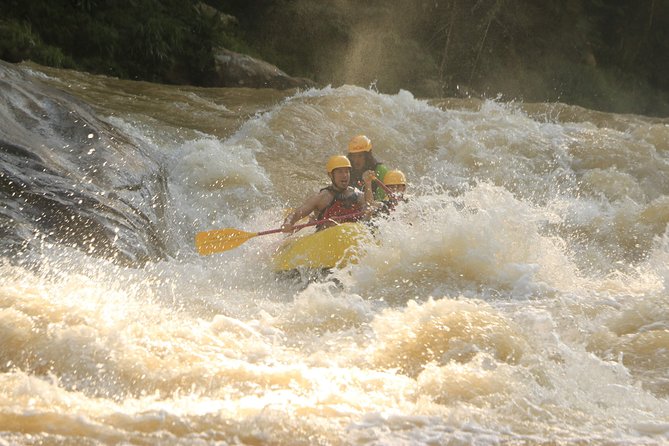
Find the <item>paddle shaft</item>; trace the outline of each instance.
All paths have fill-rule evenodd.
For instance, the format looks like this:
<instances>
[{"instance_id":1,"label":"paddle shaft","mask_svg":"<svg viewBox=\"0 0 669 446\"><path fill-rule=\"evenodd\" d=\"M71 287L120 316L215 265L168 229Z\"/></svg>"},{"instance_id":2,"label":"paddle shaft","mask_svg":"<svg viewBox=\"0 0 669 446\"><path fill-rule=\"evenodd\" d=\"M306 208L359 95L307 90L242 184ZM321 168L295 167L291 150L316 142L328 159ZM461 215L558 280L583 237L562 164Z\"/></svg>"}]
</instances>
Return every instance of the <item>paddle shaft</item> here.
<instances>
[{"instance_id":1,"label":"paddle shaft","mask_svg":"<svg viewBox=\"0 0 669 446\"><path fill-rule=\"evenodd\" d=\"M325 223L329 221L333 221L343 220L360 216L364 214L364 212L361 211L342 216L336 216L316 221L298 225L292 227L293 230L297 230L301 229L305 227L317 225ZM280 227L279 229L275 229L259 232L256 234L257 236L271 234L281 232L283 231Z\"/></svg>"}]
</instances>

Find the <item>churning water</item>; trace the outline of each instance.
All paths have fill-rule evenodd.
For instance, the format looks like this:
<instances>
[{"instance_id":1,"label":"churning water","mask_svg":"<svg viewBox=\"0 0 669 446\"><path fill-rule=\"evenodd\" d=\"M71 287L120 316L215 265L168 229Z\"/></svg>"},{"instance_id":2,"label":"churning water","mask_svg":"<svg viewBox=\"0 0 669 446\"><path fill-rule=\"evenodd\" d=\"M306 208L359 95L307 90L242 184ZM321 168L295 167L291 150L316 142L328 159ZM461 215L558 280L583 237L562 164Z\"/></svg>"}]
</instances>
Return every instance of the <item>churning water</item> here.
<instances>
[{"instance_id":1,"label":"churning water","mask_svg":"<svg viewBox=\"0 0 669 446\"><path fill-rule=\"evenodd\" d=\"M271 90L185 88L116 80L34 66L0 65L0 127L3 259L0 263L0 444L183 444L382 445L543 444L658 445L669 441L669 121L629 115L606 114L562 104L532 104L466 100L419 100L403 90L394 96L352 86L283 93ZM377 159L408 174L410 199L389 218L379 220L376 241L365 247L357 264L335 270L330 277L313 283L276 277L271 268L272 253L284 235L257 236L233 250L203 258L196 253L192 238L199 231L229 227L252 232L279 227L285 210L328 183L323 166L329 155L344 153L348 139L361 132L371 137Z\"/></svg>"}]
</instances>

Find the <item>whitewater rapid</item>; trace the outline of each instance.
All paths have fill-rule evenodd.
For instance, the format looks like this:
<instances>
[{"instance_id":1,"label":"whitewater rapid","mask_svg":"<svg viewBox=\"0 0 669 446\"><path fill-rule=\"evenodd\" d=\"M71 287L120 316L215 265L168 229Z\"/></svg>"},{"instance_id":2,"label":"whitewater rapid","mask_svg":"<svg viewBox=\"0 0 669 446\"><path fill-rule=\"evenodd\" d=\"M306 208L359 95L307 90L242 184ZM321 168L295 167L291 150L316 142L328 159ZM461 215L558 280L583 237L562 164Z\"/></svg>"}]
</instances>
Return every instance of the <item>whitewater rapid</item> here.
<instances>
[{"instance_id":1,"label":"whitewater rapid","mask_svg":"<svg viewBox=\"0 0 669 446\"><path fill-rule=\"evenodd\" d=\"M84 103L101 142L120 137L129 145L100 144L93 147L112 163L119 161L117 149L132 161L132 147L140 147L143 163L130 173L142 178L144 164L163 187L118 188L116 200L96 177L86 189L63 183L106 204L101 212L87 211L114 243L152 253L144 260L130 263L30 232L41 225L20 210L24 204L7 192L2 199L22 223L9 230L13 240L27 240L28 250L7 252L0 267L0 444L283 444L287 445L612 444L654 445L669 444L669 162L669 121L661 119L602 113L562 104L531 104L470 100L423 100L403 90L392 96L352 85L283 93L270 90L202 89L136 83L29 65L14 66L29 83L49 86ZM271 256L284 235L257 236L232 250L207 257L197 256L192 239L198 231L229 227L252 232L279 227L285 211L327 183L323 165L330 155L343 153L349 138L359 132L370 136L378 159L407 173L410 199L390 217L377 221L377 241L367 244L357 264L336 269L328 279L311 283L279 278L271 271ZM157 237L115 239L114 226L142 214ZM56 160L68 137L53 128L40 151ZM72 180L83 166L44 163L61 178ZM2 130L3 142L30 129L18 117ZM3 104L5 116L22 116L20 102ZM52 198L53 188L32 184L32 193ZM2 168L21 174L21 165L9 165L6 157ZM31 148L17 136L13 145Z\"/></svg>"}]
</instances>

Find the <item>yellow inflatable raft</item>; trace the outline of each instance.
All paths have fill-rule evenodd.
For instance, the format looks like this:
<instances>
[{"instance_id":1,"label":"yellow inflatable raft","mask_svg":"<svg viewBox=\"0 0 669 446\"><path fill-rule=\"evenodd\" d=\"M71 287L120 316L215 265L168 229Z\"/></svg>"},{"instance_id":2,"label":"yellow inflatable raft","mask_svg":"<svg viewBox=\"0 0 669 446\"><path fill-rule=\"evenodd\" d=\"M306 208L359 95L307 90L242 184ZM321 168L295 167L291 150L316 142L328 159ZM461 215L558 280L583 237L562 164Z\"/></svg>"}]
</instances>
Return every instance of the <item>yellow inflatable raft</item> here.
<instances>
[{"instance_id":1,"label":"yellow inflatable raft","mask_svg":"<svg viewBox=\"0 0 669 446\"><path fill-rule=\"evenodd\" d=\"M343 223L320 231L306 234L297 234L286 239L277 249L273 259L273 267L276 272L284 272L299 269L326 269L344 266L349 263L356 263L360 243L370 237L368 229L360 223Z\"/></svg>"}]
</instances>

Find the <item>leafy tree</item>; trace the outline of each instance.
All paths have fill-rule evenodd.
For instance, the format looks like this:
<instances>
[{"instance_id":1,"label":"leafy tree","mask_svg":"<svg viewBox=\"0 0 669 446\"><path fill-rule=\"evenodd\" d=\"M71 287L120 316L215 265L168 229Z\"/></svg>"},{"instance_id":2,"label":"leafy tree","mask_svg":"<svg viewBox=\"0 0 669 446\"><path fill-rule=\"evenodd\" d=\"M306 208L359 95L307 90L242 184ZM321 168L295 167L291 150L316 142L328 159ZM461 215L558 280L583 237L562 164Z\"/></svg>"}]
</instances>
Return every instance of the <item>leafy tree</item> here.
<instances>
[{"instance_id":1,"label":"leafy tree","mask_svg":"<svg viewBox=\"0 0 669 446\"><path fill-rule=\"evenodd\" d=\"M669 115L669 14L669 1L645 0L636 3L623 0L475 0L348 0L326 1L298 0L59 0L0 0L0 58L12 61L31 59L39 63L150 81L211 85L215 76L214 54L219 46L267 60L292 75L309 77L323 84L355 83L365 86L374 83L381 92L394 92L403 87L421 96L450 96L468 94L538 101L564 101L604 110Z\"/></svg>"}]
</instances>

